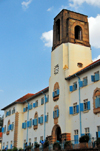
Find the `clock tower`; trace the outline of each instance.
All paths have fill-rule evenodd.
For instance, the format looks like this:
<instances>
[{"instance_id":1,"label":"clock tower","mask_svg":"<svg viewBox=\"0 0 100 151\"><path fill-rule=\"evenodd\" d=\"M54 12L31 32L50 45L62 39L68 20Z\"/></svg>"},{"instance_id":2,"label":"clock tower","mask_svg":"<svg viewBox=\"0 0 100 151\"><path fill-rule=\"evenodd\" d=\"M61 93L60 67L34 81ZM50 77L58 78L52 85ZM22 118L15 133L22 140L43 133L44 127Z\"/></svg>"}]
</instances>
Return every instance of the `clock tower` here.
<instances>
[{"instance_id":1,"label":"clock tower","mask_svg":"<svg viewBox=\"0 0 100 151\"><path fill-rule=\"evenodd\" d=\"M63 9L54 19L53 34L53 45L51 53L51 76L49 80L49 98L51 102L50 105L50 110L52 114L55 108L59 109L59 118L55 119L52 119L53 115L51 114L50 122L52 126L51 127L52 134L57 134L53 131L57 131L54 128L59 126L62 138L64 134L70 138L71 132L71 121L69 115L69 111L70 101L68 100L69 96L69 84L65 79L65 78L83 68L89 64L92 63L91 50L89 42L89 33L88 20L87 16L82 14L67 10ZM53 135L52 138L55 139L56 135ZM54 97L54 93L56 96L58 97Z\"/></svg>"}]
</instances>

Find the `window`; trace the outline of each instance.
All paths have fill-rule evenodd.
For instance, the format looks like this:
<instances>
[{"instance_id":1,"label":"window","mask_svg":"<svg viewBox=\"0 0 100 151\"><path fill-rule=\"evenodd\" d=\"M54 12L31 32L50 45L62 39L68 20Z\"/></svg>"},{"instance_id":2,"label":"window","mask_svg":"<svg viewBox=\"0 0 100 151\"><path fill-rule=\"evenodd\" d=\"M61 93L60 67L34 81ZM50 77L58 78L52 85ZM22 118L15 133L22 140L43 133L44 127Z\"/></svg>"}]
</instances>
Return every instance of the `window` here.
<instances>
[{"instance_id":1,"label":"window","mask_svg":"<svg viewBox=\"0 0 100 151\"><path fill-rule=\"evenodd\" d=\"M43 140L43 136L40 136L40 140Z\"/></svg>"},{"instance_id":2,"label":"window","mask_svg":"<svg viewBox=\"0 0 100 151\"><path fill-rule=\"evenodd\" d=\"M31 146L31 138L29 138L29 146Z\"/></svg>"},{"instance_id":3,"label":"window","mask_svg":"<svg viewBox=\"0 0 100 151\"><path fill-rule=\"evenodd\" d=\"M41 105L45 104L44 103L44 98L45 97L41 98Z\"/></svg>"},{"instance_id":4,"label":"window","mask_svg":"<svg viewBox=\"0 0 100 151\"><path fill-rule=\"evenodd\" d=\"M95 97L95 108L99 108L100 106L100 95L99 95Z\"/></svg>"},{"instance_id":5,"label":"window","mask_svg":"<svg viewBox=\"0 0 100 151\"><path fill-rule=\"evenodd\" d=\"M38 107L38 99L35 103L35 107Z\"/></svg>"},{"instance_id":6,"label":"window","mask_svg":"<svg viewBox=\"0 0 100 151\"><path fill-rule=\"evenodd\" d=\"M77 112L77 103L74 103L73 106L73 114L76 114Z\"/></svg>"},{"instance_id":7,"label":"window","mask_svg":"<svg viewBox=\"0 0 100 151\"><path fill-rule=\"evenodd\" d=\"M85 128L85 134L87 134L88 136L89 132L89 128Z\"/></svg>"},{"instance_id":8,"label":"window","mask_svg":"<svg viewBox=\"0 0 100 151\"><path fill-rule=\"evenodd\" d=\"M84 111L87 110L88 110L88 100L84 100Z\"/></svg>"},{"instance_id":9,"label":"window","mask_svg":"<svg viewBox=\"0 0 100 151\"><path fill-rule=\"evenodd\" d=\"M99 71L98 71L93 74L95 75L91 75L91 81L94 82L98 81L99 79Z\"/></svg>"},{"instance_id":10,"label":"window","mask_svg":"<svg viewBox=\"0 0 100 151\"><path fill-rule=\"evenodd\" d=\"M77 63L77 66L80 68L84 67L83 66L83 64L81 63Z\"/></svg>"},{"instance_id":11,"label":"window","mask_svg":"<svg viewBox=\"0 0 100 151\"><path fill-rule=\"evenodd\" d=\"M72 83L74 84L69 87L69 88L71 92L77 90L77 82L74 82L76 83Z\"/></svg>"},{"instance_id":12,"label":"window","mask_svg":"<svg viewBox=\"0 0 100 151\"><path fill-rule=\"evenodd\" d=\"M37 137L35 137L34 140L34 142L37 142Z\"/></svg>"},{"instance_id":13,"label":"window","mask_svg":"<svg viewBox=\"0 0 100 151\"><path fill-rule=\"evenodd\" d=\"M12 140L10 144L10 149L12 149Z\"/></svg>"},{"instance_id":14,"label":"window","mask_svg":"<svg viewBox=\"0 0 100 151\"><path fill-rule=\"evenodd\" d=\"M58 96L59 94L59 89L55 89L53 93L53 98Z\"/></svg>"},{"instance_id":15,"label":"window","mask_svg":"<svg viewBox=\"0 0 100 151\"><path fill-rule=\"evenodd\" d=\"M53 112L53 117L54 119L59 117L59 110L57 106Z\"/></svg>"},{"instance_id":16,"label":"window","mask_svg":"<svg viewBox=\"0 0 100 151\"><path fill-rule=\"evenodd\" d=\"M69 107L69 114L74 114L79 113L79 105L76 104L78 103L74 103L73 106Z\"/></svg>"},{"instance_id":17,"label":"window","mask_svg":"<svg viewBox=\"0 0 100 151\"><path fill-rule=\"evenodd\" d=\"M78 130L74 130L74 144L78 144Z\"/></svg>"},{"instance_id":18,"label":"window","mask_svg":"<svg viewBox=\"0 0 100 151\"><path fill-rule=\"evenodd\" d=\"M16 113L15 112L15 106L12 111L12 114Z\"/></svg>"},{"instance_id":19,"label":"window","mask_svg":"<svg viewBox=\"0 0 100 151\"><path fill-rule=\"evenodd\" d=\"M46 116L45 114L45 122L48 122L49 115L48 112Z\"/></svg>"},{"instance_id":20,"label":"window","mask_svg":"<svg viewBox=\"0 0 100 151\"><path fill-rule=\"evenodd\" d=\"M87 77L83 78L83 87L87 85L88 83Z\"/></svg>"}]
</instances>

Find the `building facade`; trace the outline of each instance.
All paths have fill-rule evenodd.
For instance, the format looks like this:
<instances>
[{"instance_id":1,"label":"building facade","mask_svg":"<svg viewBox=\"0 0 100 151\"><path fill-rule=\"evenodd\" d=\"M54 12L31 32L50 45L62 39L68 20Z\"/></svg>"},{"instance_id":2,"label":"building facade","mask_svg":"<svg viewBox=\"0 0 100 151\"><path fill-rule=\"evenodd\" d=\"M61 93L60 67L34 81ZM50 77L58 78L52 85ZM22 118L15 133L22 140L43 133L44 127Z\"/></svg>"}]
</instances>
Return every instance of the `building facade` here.
<instances>
[{"instance_id":1,"label":"building facade","mask_svg":"<svg viewBox=\"0 0 100 151\"><path fill-rule=\"evenodd\" d=\"M14 146L24 148L24 144L27 142L29 145L37 141L38 142L47 138L50 143L52 143L58 140L63 141L64 139L69 140L74 140L74 143L77 144L78 140L81 135L88 134L91 138L95 138L100 136L100 81L100 59L94 62L92 61L91 48L89 42L89 33L88 20L86 15L81 14L70 11L64 9L54 18L53 35L53 45L51 53L51 75L49 81L49 87L46 88L40 91L35 94L28 94L19 99L3 108L4 112L4 121L2 130L3 134L2 144L2 148L11 148Z\"/></svg>"}]
</instances>

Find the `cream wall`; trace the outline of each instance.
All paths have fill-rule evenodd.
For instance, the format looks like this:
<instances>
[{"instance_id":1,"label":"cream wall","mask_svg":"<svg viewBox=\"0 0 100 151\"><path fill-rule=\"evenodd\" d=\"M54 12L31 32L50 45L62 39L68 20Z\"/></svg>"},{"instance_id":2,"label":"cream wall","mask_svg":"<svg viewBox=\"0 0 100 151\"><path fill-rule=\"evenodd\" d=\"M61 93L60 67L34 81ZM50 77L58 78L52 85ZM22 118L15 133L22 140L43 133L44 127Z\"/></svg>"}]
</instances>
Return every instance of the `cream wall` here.
<instances>
[{"instance_id":1,"label":"cream wall","mask_svg":"<svg viewBox=\"0 0 100 151\"><path fill-rule=\"evenodd\" d=\"M88 78L88 85L84 87L83 87L80 89L81 103L83 103L83 100L88 99L89 102L90 100L90 110L87 112L81 112L82 129L82 133L85 133L85 128L89 127L90 129L91 139L92 137L96 138L97 125L98 126L100 126L100 122L99 117L100 119L100 113L96 114L93 113L93 93L94 91L97 87L100 88L100 80L96 82L92 82L91 79L91 75L95 75L93 74L97 71L99 71L100 74L100 67L98 67L100 66L96 67L79 76L82 81L83 79L83 78L87 76ZM79 131L79 135L80 137L80 133L79 112L78 114L72 115L70 115L72 128L71 135L72 133L72 138L71 138L73 141L74 137L74 130L78 129ZM72 92L69 92L70 96L70 106L72 106L74 105L72 104L77 102L79 105L79 91L78 89ZM78 83L78 78L72 78L74 79L70 80L70 85L74 85L72 84L77 81L77 85Z\"/></svg>"}]
</instances>

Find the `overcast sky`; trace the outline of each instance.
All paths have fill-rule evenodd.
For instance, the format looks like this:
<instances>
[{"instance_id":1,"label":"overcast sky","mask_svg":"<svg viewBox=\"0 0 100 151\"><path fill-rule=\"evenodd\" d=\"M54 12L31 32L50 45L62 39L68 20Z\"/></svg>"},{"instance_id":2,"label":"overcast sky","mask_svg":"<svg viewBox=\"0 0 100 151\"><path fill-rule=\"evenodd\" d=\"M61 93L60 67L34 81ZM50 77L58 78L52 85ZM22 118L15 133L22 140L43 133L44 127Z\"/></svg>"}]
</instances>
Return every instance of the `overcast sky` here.
<instances>
[{"instance_id":1,"label":"overcast sky","mask_svg":"<svg viewBox=\"0 0 100 151\"><path fill-rule=\"evenodd\" d=\"M92 59L95 60L100 58L100 0L54 0L14 0L0 0L0 58L0 100L1 104L0 107L2 108L21 97L28 93L35 93L48 86L49 86L49 80L51 67L51 54L53 27L53 19L62 9L66 9L88 15L89 26L90 30L90 41L92 52ZM4 113L0 111L0 115Z\"/></svg>"}]
</instances>

